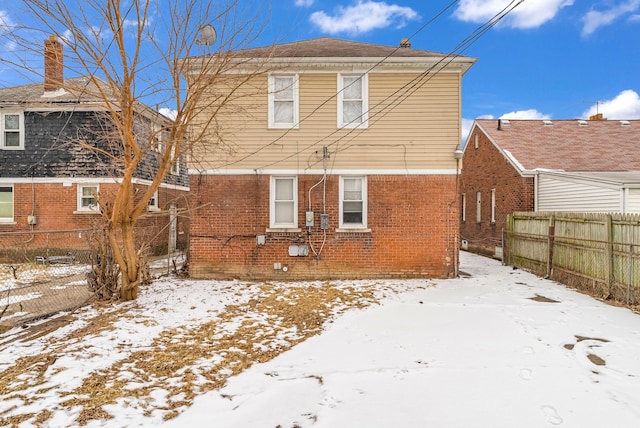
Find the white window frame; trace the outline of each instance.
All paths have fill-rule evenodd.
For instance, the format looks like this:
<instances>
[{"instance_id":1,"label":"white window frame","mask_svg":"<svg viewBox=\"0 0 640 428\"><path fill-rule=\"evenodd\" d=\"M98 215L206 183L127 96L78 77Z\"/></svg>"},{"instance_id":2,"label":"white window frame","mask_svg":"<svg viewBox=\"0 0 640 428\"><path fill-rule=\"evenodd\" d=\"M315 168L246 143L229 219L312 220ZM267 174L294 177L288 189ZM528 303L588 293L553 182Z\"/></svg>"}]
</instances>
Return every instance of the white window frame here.
<instances>
[{"instance_id":1,"label":"white window frame","mask_svg":"<svg viewBox=\"0 0 640 428\"><path fill-rule=\"evenodd\" d=\"M494 188L495 189L491 189L491 223L495 223L496 221L496 189Z\"/></svg>"},{"instance_id":2,"label":"white window frame","mask_svg":"<svg viewBox=\"0 0 640 428\"><path fill-rule=\"evenodd\" d=\"M297 229L298 225L298 181L297 176L271 176L270 185L270 228L277 229ZM276 182L279 180L291 180L293 184L293 200L276 200ZM293 222L289 223L279 222L276 221L276 205L281 202L284 203L292 203L292 208L293 212L292 214Z\"/></svg>"},{"instance_id":3,"label":"white window frame","mask_svg":"<svg viewBox=\"0 0 640 428\"><path fill-rule=\"evenodd\" d=\"M368 74L364 73L365 74L338 74L337 123L338 128L368 128ZM360 122L355 121L347 123L343 120L344 108L344 103L347 101L357 101L360 100L362 104L362 113ZM347 89L344 82L345 78L355 78L353 77L361 79L361 98L357 99L345 99L345 89Z\"/></svg>"},{"instance_id":4,"label":"white window frame","mask_svg":"<svg viewBox=\"0 0 640 428\"><path fill-rule=\"evenodd\" d=\"M11 217L0 217L0 223L12 223L14 222L15 212L15 190L13 185L7 184L0 184L1 189L2 188L10 188L11 190L11 200L10 204L11 206Z\"/></svg>"},{"instance_id":5,"label":"white window frame","mask_svg":"<svg viewBox=\"0 0 640 428\"><path fill-rule=\"evenodd\" d=\"M479 147L479 139L478 134L475 134L474 137L474 141L475 149L478 149Z\"/></svg>"},{"instance_id":6,"label":"white window frame","mask_svg":"<svg viewBox=\"0 0 640 428\"><path fill-rule=\"evenodd\" d=\"M339 187L339 229L367 229L367 176L346 176L340 176ZM344 185L345 179L357 179L361 180L362 196L361 194L362 210L362 223L349 223L344 221L345 183Z\"/></svg>"},{"instance_id":7,"label":"white window frame","mask_svg":"<svg viewBox=\"0 0 640 428\"><path fill-rule=\"evenodd\" d=\"M99 212L99 205L97 202L97 196L99 192L99 184L77 184L77 212L91 212L95 213ZM96 196L95 195L96 201L95 205L91 206L87 206L83 205L84 194L83 189L86 188L95 188Z\"/></svg>"},{"instance_id":8,"label":"white window frame","mask_svg":"<svg viewBox=\"0 0 640 428\"><path fill-rule=\"evenodd\" d=\"M17 111L4 111L0 113L0 149L5 150L24 150L25 131L24 124L24 116L23 112ZM19 146L6 146L5 133L7 131L5 128L5 116L18 115L18 128L17 132L19 133Z\"/></svg>"},{"instance_id":9,"label":"white window frame","mask_svg":"<svg viewBox=\"0 0 640 428\"><path fill-rule=\"evenodd\" d=\"M152 132L154 133L154 143L153 150L158 153L163 153L164 146L165 142L165 136L166 132L164 128L159 125L155 124L154 123Z\"/></svg>"},{"instance_id":10,"label":"white window frame","mask_svg":"<svg viewBox=\"0 0 640 428\"><path fill-rule=\"evenodd\" d=\"M155 212L160 211L159 204L159 192L157 188L152 197L149 201L148 205L148 209L149 211L153 211Z\"/></svg>"},{"instance_id":11,"label":"white window frame","mask_svg":"<svg viewBox=\"0 0 640 428\"><path fill-rule=\"evenodd\" d=\"M176 150L176 146L172 146L171 151L170 158L173 163L172 164L170 170L170 174L175 175L179 175L180 173L180 158L175 159L176 155L175 154Z\"/></svg>"},{"instance_id":12,"label":"white window frame","mask_svg":"<svg viewBox=\"0 0 640 428\"><path fill-rule=\"evenodd\" d=\"M286 74L270 74L268 82L268 128L273 129L299 129L299 76L296 74ZM275 113L275 106L277 102L293 102L292 122L276 122ZM279 78L292 78L292 99L278 99L278 92L276 89L276 80Z\"/></svg>"},{"instance_id":13,"label":"white window frame","mask_svg":"<svg viewBox=\"0 0 640 428\"><path fill-rule=\"evenodd\" d=\"M476 194L476 223L481 223L481 191L477 191Z\"/></svg>"},{"instance_id":14,"label":"white window frame","mask_svg":"<svg viewBox=\"0 0 640 428\"><path fill-rule=\"evenodd\" d=\"M461 220L462 222L466 222L466 195L467 194L463 193L461 195Z\"/></svg>"}]
</instances>

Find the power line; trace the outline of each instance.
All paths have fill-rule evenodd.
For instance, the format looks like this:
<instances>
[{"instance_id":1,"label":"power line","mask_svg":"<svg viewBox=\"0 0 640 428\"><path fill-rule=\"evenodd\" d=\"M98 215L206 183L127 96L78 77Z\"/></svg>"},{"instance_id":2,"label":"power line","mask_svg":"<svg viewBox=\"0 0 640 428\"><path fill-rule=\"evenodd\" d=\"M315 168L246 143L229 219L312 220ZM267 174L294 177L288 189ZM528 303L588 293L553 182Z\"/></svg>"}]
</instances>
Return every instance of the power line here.
<instances>
[{"instance_id":1,"label":"power line","mask_svg":"<svg viewBox=\"0 0 640 428\"><path fill-rule=\"evenodd\" d=\"M372 107L370 107L360 115L360 118L391 99L379 112L374 113L372 117L380 116L372 123L375 123L384 117L396 107L428 82L439 70L433 73L433 69L442 69L451 63L517 7L526 0L513 0L487 21L475 29L452 50L438 61L427 69ZM260 169L271 166L296 156L335 134L345 130L341 128L335 130L304 148L273 162L262 165L256 169ZM219 167L223 168L238 163L260 152L281 140L292 129L288 130L273 141L242 157ZM346 134L339 137L329 144L331 146L336 145L336 154L338 151L338 144L353 133L359 132L348 141L351 141L367 129L358 127L350 129ZM413 38L460 0L454 0L413 34L410 36ZM342 91L338 91L323 102L299 122L307 119L314 114L323 106L338 95ZM380 65L396 52L401 47L397 47L394 51L373 65L365 72L361 76L365 75Z\"/></svg>"}]
</instances>

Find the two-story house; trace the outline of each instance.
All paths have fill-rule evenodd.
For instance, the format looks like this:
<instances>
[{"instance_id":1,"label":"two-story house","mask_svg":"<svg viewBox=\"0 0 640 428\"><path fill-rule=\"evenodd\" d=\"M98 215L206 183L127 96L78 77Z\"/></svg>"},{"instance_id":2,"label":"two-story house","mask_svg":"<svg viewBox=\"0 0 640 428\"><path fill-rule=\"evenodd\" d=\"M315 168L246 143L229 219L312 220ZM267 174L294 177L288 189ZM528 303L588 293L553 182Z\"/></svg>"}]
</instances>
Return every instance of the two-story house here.
<instances>
[{"instance_id":1,"label":"two-story house","mask_svg":"<svg viewBox=\"0 0 640 428\"><path fill-rule=\"evenodd\" d=\"M551 211L640 213L640 152L638 144L640 140L640 120L538 120L476 119L472 127L464 149L461 183L461 235L464 248L483 254L501 256L503 237L508 214L518 211Z\"/></svg>"},{"instance_id":2,"label":"two-story house","mask_svg":"<svg viewBox=\"0 0 640 428\"><path fill-rule=\"evenodd\" d=\"M408 277L448 277L456 274L459 240L457 180L459 167L456 151L461 139L461 85L464 74L473 64L475 59L414 49L406 39L397 47L326 38L308 40L233 52L230 60L236 67L212 80L207 100L221 99L232 93L231 101L218 105L213 103L200 114L202 123L214 117L217 125L208 130L209 140L216 145L195 153L190 161L191 212L190 231L190 275L197 277L220 277L306 279ZM203 57L188 58L191 73L199 73Z\"/></svg>"},{"instance_id":3,"label":"two-story house","mask_svg":"<svg viewBox=\"0 0 640 428\"><path fill-rule=\"evenodd\" d=\"M90 79L82 77L63 79L63 44L53 37L44 42L44 82L0 89L0 233L35 232L90 229L100 217L97 197L107 199L119 186L121 174L117 165L108 155L118 155L110 143L109 120L104 103ZM140 222L140 232L149 237L160 237L164 247L186 245L187 224L180 219L174 219L176 209L186 206L185 196L188 192L188 179L185 159L181 159L174 167L150 203L148 216ZM162 144L163 130L170 123L169 119L141 103L138 107L139 129L140 135L151 132L157 133L158 145ZM149 185L158 164L158 153L149 153L136 175L135 183L137 192ZM65 236L67 249L82 245L83 234L78 233L78 242L72 242Z\"/></svg>"}]
</instances>

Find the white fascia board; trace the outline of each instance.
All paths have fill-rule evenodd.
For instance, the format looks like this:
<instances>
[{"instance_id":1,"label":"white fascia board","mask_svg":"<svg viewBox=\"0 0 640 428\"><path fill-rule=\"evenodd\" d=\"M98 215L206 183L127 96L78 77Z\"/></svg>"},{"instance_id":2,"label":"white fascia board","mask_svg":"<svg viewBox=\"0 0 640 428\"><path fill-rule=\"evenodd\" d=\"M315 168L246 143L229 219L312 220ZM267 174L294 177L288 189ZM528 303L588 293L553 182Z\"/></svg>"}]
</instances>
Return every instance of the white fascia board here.
<instances>
[{"instance_id":1,"label":"white fascia board","mask_svg":"<svg viewBox=\"0 0 640 428\"><path fill-rule=\"evenodd\" d=\"M189 175L323 175L325 171L321 169L310 169L301 171L293 169L254 170L252 169L207 169L203 170L193 169L188 170ZM359 169L355 170L337 169L333 169L327 172L330 175L405 175L409 176L416 175L457 175L457 170L453 168L451 169L393 169L389 170L373 169Z\"/></svg>"},{"instance_id":2,"label":"white fascia board","mask_svg":"<svg viewBox=\"0 0 640 428\"><path fill-rule=\"evenodd\" d=\"M31 183L38 184L76 184L80 183L85 184L117 184L122 182L122 178L106 177L27 177L0 177L0 184ZM185 191L189 191L191 187L165 183L161 183L160 187L170 189ZM134 178L132 181L133 184L150 185L153 181Z\"/></svg>"}]
</instances>

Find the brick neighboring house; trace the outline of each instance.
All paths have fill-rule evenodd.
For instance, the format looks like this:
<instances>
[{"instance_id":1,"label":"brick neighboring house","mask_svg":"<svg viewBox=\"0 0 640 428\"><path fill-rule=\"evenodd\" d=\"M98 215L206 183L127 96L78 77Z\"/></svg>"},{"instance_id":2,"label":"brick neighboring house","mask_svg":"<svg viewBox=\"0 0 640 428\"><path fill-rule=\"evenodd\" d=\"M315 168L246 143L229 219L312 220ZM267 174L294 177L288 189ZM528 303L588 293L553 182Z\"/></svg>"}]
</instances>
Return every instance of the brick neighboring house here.
<instances>
[{"instance_id":1,"label":"brick neighboring house","mask_svg":"<svg viewBox=\"0 0 640 428\"><path fill-rule=\"evenodd\" d=\"M472 127L464 149L461 183L461 237L468 250L489 255L500 255L503 231L508 214L519 211L640 212L640 120L500 120L476 119Z\"/></svg>"},{"instance_id":2,"label":"brick neighboring house","mask_svg":"<svg viewBox=\"0 0 640 428\"><path fill-rule=\"evenodd\" d=\"M45 41L45 83L0 88L0 232L39 232L90 229L100 217L96 201L97 196L107 199L119 187L120 173L111 161L95 151L82 147L79 141L112 152L104 132L110 126L103 101L91 95L97 89L85 78L63 79L62 44L53 37ZM162 185L149 207L149 214L140 223L140 234L159 237L154 243L166 252L167 245L185 247L188 225L179 219L167 227L175 216L171 207L185 207L188 190L188 177L185 159L181 159ZM160 129L170 123L169 119L141 104L138 109L140 136L152 129ZM158 164L157 153L150 153L135 177L136 192L149 185ZM70 248L82 246L83 234L77 234L78 242L68 240L62 244Z\"/></svg>"},{"instance_id":3,"label":"brick neighboring house","mask_svg":"<svg viewBox=\"0 0 640 428\"><path fill-rule=\"evenodd\" d=\"M216 139L220 148L196 155L198 162L190 163L192 217L190 225L190 274L195 277L226 277L276 279L327 279L413 277L450 277L457 273L459 239L457 182L459 162L454 153L461 139L461 79L476 60L414 49L404 40L398 48L329 38L322 38L233 52L239 70L227 73L208 89L217 97L245 73L264 69L236 92L236 101L217 115ZM192 58L193 72L198 72L199 58Z\"/></svg>"}]
</instances>

